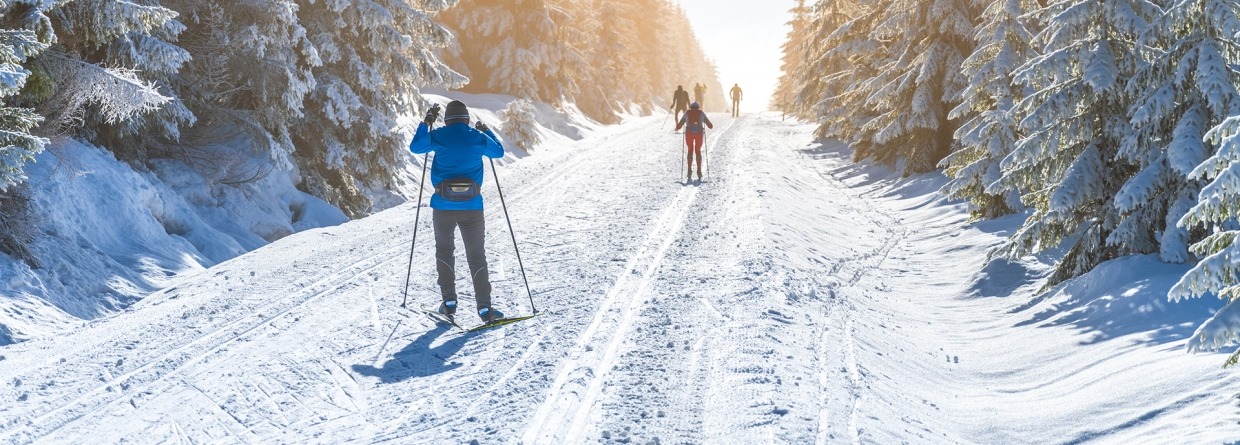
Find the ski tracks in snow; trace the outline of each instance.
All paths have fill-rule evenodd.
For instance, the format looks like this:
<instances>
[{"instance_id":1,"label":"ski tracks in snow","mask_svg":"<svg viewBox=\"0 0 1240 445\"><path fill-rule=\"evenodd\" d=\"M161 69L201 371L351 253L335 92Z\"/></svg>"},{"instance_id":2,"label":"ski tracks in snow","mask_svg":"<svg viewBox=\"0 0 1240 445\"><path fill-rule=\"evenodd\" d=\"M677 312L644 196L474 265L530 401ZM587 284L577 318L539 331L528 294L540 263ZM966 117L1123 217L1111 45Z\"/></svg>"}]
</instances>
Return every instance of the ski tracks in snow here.
<instances>
[{"instance_id":1,"label":"ski tracks in snow","mask_svg":"<svg viewBox=\"0 0 1240 445\"><path fill-rule=\"evenodd\" d=\"M98 369L103 375L92 387L71 389L60 393L61 401L49 400L27 418L11 418L10 422L23 421L19 426L0 435L9 439L42 437L54 434L65 425L119 404L128 404L135 408L147 398L167 392L171 386L180 386L182 382L174 378L185 369L238 341L255 336L258 331L328 293L337 290L358 276L384 265L392 255L381 255L377 257L364 257L312 283L298 285L289 297L273 299L260 298L249 301L228 300L221 303L211 302L212 310L205 307L187 309L181 318L190 317L192 313L207 311L229 311L231 306L258 302L232 319L224 319L203 331L183 332L167 328L169 321L164 322L159 347L145 351L155 355L133 364L133 357L118 356L110 366L99 361L74 364ZM41 370L46 374L40 379L54 383L65 370L57 365ZM104 352L110 348L99 346ZM58 397L54 392L47 395Z\"/></svg>"},{"instance_id":2,"label":"ski tracks in snow","mask_svg":"<svg viewBox=\"0 0 1240 445\"><path fill-rule=\"evenodd\" d=\"M560 365L560 371L553 382L549 393L533 416L523 438L526 443L582 443L583 430L590 419L608 373L615 367L621 345L626 339L643 305L651 302L650 288L673 243L680 238L679 234L693 202L698 194L700 187L686 187L670 200L647 235L636 255L630 258L624 270L612 286L574 347L569 358ZM711 146L716 145L736 122L732 121L729 126L713 136L709 141Z\"/></svg>"}]
</instances>

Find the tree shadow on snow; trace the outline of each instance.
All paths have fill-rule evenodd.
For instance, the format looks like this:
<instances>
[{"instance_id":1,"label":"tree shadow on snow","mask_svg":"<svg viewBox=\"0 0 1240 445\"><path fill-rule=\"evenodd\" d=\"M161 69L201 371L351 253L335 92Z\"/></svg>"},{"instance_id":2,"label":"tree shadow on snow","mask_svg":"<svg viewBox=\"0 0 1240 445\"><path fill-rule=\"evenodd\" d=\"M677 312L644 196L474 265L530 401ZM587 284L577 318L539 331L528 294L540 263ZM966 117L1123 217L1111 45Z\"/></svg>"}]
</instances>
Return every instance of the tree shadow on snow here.
<instances>
[{"instance_id":1,"label":"tree shadow on snow","mask_svg":"<svg viewBox=\"0 0 1240 445\"><path fill-rule=\"evenodd\" d=\"M806 148L800 150L800 152L815 160L832 159L838 159L847 160L851 159L852 151L848 145L839 141L832 140L830 141L823 141L819 140L816 145Z\"/></svg>"},{"instance_id":2,"label":"tree shadow on snow","mask_svg":"<svg viewBox=\"0 0 1240 445\"><path fill-rule=\"evenodd\" d=\"M419 377L426 377L449 371L461 367L462 363L448 360L460 350L468 339L465 335L457 335L432 348L431 345L444 334L450 331L451 326L444 324L437 324L434 328L422 334L404 348L396 353L379 367L368 365L352 365L353 370L359 374L371 377L379 377L383 383L393 383Z\"/></svg>"},{"instance_id":3,"label":"tree shadow on snow","mask_svg":"<svg viewBox=\"0 0 1240 445\"><path fill-rule=\"evenodd\" d=\"M816 161L834 161L835 166L825 172L835 179L861 193L861 197L875 192L880 197L888 197L901 199L912 198L922 198L909 204L914 208L940 203L949 199L938 193L948 179L940 172L932 172L907 175L903 174L903 161L898 161L893 165L884 165L872 159L866 159L859 162L852 162L853 151L851 147L837 140L818 140L814 145L798 150L802 155Z\"/></svg>"},{"instance_id":4,"label":"tree shadow on snow","mask_svg":"<svg viewBox=\"0 0 1240 445\"><path fill-rule=\"evenodd\" d=\"M1135 343L1160 345L1188 338L1200 323L1207 319L1219 305L1219 301L1211 298L1195 298L1173 302L1167 298L1168 291L1187 270L1187 266L1161 263L1154 254L1116 259L1103 263L1090 273L1066 282L1040 295L1032 303L1013 309L1013 314L1042 308L1016 325L1045 327L1070 326L1086 336L1080 344L1092 344L1132 335Z\"/></svg>"}]
</instances>

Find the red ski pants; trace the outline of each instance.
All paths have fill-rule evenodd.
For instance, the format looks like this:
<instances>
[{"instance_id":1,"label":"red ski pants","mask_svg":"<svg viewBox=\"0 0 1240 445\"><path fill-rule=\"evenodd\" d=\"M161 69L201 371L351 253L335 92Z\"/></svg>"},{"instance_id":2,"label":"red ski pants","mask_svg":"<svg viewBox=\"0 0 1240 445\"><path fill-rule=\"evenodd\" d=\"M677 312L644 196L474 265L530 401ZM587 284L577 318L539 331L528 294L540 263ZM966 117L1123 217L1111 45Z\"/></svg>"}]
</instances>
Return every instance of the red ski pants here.
<instances>
[{"instance_id":1,"label":"red ski pants","mask_svg":"<svg viewBox=\"0 0 1240 445\"><path fill-rule=\"evenodd\" d=\"M704 133L695 133L685 132L685 141L687 148L687 159L690 173L692 172L695 155L696 153L698 172L702 172L702 157L701 150L703 145Z\"/></svg>"}]
</instances>

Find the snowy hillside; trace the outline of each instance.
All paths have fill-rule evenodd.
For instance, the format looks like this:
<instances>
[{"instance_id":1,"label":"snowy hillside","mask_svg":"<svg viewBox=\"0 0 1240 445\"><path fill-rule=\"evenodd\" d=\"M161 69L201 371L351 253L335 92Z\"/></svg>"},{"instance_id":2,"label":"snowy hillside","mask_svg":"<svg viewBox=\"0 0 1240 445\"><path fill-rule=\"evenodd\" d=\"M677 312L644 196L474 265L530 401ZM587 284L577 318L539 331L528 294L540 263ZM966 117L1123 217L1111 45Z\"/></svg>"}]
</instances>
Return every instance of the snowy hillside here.
<instances>
[{"instance_id":1,"label":"snowy hillside","mask_svg":"<svg viewBox=\"0 0 1240 445\"><path fill-rule=\"evenodd\" d=\"M702 183L683 183L680 141L660 115L586 133L582 140L498 168L540 317L481 333L463 334L399 309L415 212L411 203L338 226L305 230L214 266L167 279L165 288L122 313L74 328L72 332L0 348L0 443L190 442L251 443L1048 443L1212 443L1240 441L1239 379L1221 368L1222 354L1185 355L1185 339L1209 312L1213 301L1166 302L1167 289L1187 270L1143 255L1114 260L1043 295L1035 292L1052 265L1031 257L1020 263L984 262L988 251L1022 223L1016 216L970 225L967 205L945 200L936 192L947 179L936 173L902 178L888 169L852 165L842 145L805 145L814 127L781 122L777 116L712 117L717 127L707 137L708 174ZM486 186L489 249L498 304L511 313L530 313L494 187ZM413 259L411 299L423 306L437 301L430 239L419 236Z\"/></svg>"}]
</instances>

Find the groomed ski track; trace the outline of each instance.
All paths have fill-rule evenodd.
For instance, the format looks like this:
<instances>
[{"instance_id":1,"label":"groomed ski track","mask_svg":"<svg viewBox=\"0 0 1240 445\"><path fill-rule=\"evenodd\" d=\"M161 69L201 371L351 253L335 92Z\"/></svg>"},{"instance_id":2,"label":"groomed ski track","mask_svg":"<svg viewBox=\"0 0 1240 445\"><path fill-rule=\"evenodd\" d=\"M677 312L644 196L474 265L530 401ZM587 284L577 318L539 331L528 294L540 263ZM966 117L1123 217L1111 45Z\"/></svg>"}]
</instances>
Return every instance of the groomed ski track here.
<instances>
[{"instance_id":1,"label":"groomed ski track","mask_svg":"<svg viewBox=\"0 0 1240 445\"><path fill-rule=\"evenodd\" d=\"M1027 351L998 360L995 353L1014 346L1003 330L1014 324L998 308L987 314L961 298L986 251L1000 236L985 230L962 230L966 215L932 193L938 182L913 178L894 187L873 169L848 166L843 148L810 144L812 126L782 122L773 115L712 116L717 126L707 137L708 173L701 183L683 181L681 140L659 115L607 128L563 151L529 158L499 170L536 303L545 316L482 332L456 335L419 314L399 310L415 208L409 204L345 225L297 234L203 272L188 276L118 316L88 324L72 335L32 341L0 349L0 443L548 443L999 443L1140 438L1142 422L1162 415L1189 418L1234 405L1223 390L1235 380L1218 379L1181 401L1107 401L1109 414L1087 429L1070 419L1099 414L1100 407L1068 407L1044 414L1028 406L1049 406L1101 379L1142 379L1133 371L1043 370ZM513 315L530 312L495 189L487 172L488 247L497 304ZM410 289L411 307L437 302L429 215L422 215ZM1200 360L1182 359L1181 373L1198 372ZM461 317L469 317L472 300L463 294ZM467 296L472 287L462 278L457 286ZM1222 419L1205 427L1236 428Z\"/></svg>"}]
</instances>

